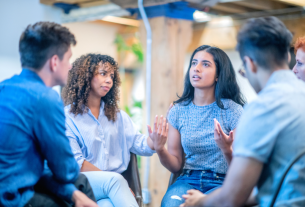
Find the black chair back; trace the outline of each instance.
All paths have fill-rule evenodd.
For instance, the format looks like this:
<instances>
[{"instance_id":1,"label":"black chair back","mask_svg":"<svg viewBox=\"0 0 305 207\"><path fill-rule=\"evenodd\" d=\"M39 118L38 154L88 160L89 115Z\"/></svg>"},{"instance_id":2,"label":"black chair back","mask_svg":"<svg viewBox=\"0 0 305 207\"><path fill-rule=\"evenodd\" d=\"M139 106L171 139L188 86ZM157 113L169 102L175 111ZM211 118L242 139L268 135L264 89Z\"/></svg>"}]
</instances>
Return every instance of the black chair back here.
<instances>
[{"instance_id":1,"label":"black chair back","mask_svg":"<svg viewBox=\"0 0 305 207\"><path fill-rule=\"evenodd\" d=\"M127 181L129 186L135 194L136 200L139 206L140 207L142 207L142 192L139 173L137 162L137 158L135 154L131 153L130 160L127 170L122 173L122 175Z\"/></svg>"},{"instance_id":2,"label":"black chair back","mask_svg":"<svg viewBox=\"0 0 305 207\"><path fill-rule=\"evenodd\" d=\"M305 148L304 150L300 152L297 156L293 158L289 164L287 166L278 184L275 192L272 198L271 202L269 206L272 207L273 207L275 203L280 190L283 183L286 177L286 176L291 168L294 164L295 163L305 154Z\"/></svg>"}]
</instances>

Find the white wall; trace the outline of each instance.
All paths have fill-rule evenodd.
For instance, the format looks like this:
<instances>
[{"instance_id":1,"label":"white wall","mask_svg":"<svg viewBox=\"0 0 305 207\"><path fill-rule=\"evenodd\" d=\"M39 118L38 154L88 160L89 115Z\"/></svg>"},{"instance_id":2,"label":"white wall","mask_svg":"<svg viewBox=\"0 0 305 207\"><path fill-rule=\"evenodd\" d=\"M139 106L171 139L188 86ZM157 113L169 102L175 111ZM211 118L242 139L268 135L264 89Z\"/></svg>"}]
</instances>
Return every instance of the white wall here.
<instances>
[{"instance_id":1,"label":"white wall","mask_svg":"<svg viewBox=\"0 0 305 207\"><path fill-rule=\"evenodd\" d=\"M117 61L117 56L116 47L114 43L119 26L112 24L106 24L90 22L77 22L73 23L66 23L62 25L65 26L75 35L77 43L76 47L72 47L72 52L73 54L71 60L72 62L77 58L87 53L99 53L104 55L108 55L112 57Z\"/></svg>"},{"instance_id":2,"label":"white wall","mask_svg":"<svg viewBox=\"0 0 305 207\"><path fill-rule=\"evenodd\" d=\"M19 59L18 46L20 36L23 31L27 25L40 21L51 21L55 22L60 23L62 12L61 10L53 7L45 6L39 3L39 0L0 0L0 81L1 81L21 72L21 67Z\"/></svg>"}]
</instances>

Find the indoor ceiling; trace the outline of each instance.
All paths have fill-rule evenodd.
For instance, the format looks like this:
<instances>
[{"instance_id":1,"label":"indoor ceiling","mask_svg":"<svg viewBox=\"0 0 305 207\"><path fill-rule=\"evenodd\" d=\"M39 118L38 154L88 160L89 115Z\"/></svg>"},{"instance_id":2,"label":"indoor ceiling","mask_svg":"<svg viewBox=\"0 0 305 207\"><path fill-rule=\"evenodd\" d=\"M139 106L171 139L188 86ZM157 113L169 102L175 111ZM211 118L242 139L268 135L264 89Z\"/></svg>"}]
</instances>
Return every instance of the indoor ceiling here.
<instances>
[{"instance_id":1,"label":"indoor ceiling","mask_svg":"<svg viewBox=\"0 0 305 207\"><path fill-rule=\"evenodd\" d=\"M189 6L198 9L198 10L207 12L214 15L229 16L236 19L243 19L252 17L267 16L296 15L300 16L305 16L305 0L184 0L185 2L189 2ZM115 4L123 8L133 8L137 7L137 0L40 0L41 3L49 5L53 5L56 3L63 3L73 5L77 5L77 7L91 7L110 4ZM180 1L182 0L144 0L144 6L150 6Z\"/></svg>"}]
</instances>

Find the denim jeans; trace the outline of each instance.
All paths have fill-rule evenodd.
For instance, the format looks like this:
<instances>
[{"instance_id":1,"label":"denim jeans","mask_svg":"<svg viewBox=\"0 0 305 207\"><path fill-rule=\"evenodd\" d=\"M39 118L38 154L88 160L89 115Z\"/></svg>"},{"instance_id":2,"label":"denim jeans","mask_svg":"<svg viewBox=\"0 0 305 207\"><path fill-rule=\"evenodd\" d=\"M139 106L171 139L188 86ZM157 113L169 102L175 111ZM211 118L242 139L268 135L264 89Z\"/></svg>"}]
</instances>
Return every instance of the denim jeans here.
<instances>
[{"instance_id":1,"label":"denim jeans","mask_svg":"<svg viewBox=\"0 0 305 207\"><path fill-rule=\"evenodd\" d=\"M225 177L225 174L221 174L217 173L207 170L202 171L200 170L188 170L184 169L182 174L178 177L176 182L169 187L165 195L162 200L161 207L177 207L183 203L184 203L184 198L183 200L182 195L187 193L187 191L191 189L195 189L200 191L206 194L210 193L220 187L221 187Z\"/></svg>"},{"instance_id":2,"label":"denim jeans","mask_svg":"<svg viewBox=\"0 0 305 207\"><path fill-rule=\"evenodd\" d=\"M139 207L135 199L130 190L127 182L121 174L113 172L101 171L92 171L90 172L82 172L88 179L98 204L101 207Z\"/></svg>"}]
</instances>

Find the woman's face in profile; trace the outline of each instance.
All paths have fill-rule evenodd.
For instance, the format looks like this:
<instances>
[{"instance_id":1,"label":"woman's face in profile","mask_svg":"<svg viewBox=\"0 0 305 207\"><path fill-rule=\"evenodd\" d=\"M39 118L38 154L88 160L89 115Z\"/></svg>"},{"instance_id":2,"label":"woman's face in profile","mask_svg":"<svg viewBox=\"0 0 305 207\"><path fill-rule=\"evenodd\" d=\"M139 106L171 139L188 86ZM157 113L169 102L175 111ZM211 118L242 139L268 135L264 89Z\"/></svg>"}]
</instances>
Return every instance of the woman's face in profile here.
<instances>
[{"instance_id":1,"label":"woman's face in profile","mask_svg":"<svg viewBox=\"0 0 305 207\"><path fill-rule=\"evenodd\" d=\"M97 69L96 73L93 78L91 82L91 92L90 94L100 97L103 97L109 92L113 85L114 75L114 68L110 63L106 62L107 63L100 63L98 68Z\"/></svg>"},{"instance_id":2,"label":"woman's face in profile","mask_svg":"<svg viewBox=\"0 0 305 207\"><path fill-rule=\"evenodd\" d=\"M305 80L305 47L302 47L298 49L296 55L296 64L293 69L293 71L299 79L303 80L304 82Z\"/></svg>"},{"instance_id":3,"label":"woman's face in profile","mask_svg":"<svg viewBox=\"0 0 305 207\"><path fill-rule=\"evenodd\" d=\"M191 67L189 73L190 77L190 81L193 87L202 89L207 88L214 87L214 86L216 79L216 64L215 64L213 56L209 53L205 51L200 51L195 54L191 63Z\"/></svg>"}]
</instances>

